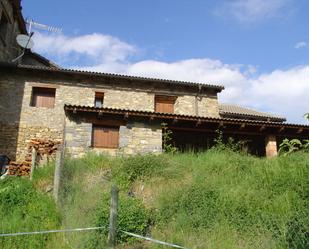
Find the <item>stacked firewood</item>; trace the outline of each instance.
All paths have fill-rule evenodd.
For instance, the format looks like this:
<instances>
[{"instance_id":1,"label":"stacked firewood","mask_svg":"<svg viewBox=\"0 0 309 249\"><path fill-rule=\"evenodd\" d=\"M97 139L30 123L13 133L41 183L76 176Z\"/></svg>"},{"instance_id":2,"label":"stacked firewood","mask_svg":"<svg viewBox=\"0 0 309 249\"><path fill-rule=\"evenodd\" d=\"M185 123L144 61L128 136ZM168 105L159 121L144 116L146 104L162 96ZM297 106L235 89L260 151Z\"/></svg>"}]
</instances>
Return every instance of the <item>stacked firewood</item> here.
<instances>
[{"instance_id":1,"label":"stacked firewood","mask_svg":"<svg viewBox=\"0 0 309 249\"><path fill-rule=\"evenodd\" d=\"M25 161L18 163L20 162L10 162L8 166L7 165L8 173L6 174L11 175L22 176L26 176L30 175L32 158L32 148L35 148L37 155L36 159L37 163L44 159L44 158L48 158L55 155L55 154L60 143L60 141L47 139L31 139L28 145L28 152L26 156L25 157Z\"/></svg>"},{"instance_id":2,"label":"stacked firewood","mask_svg":"<svg viewBox=\"0 0 309 249\"><path fill-rule=\"evenodd\" d=\"M28 176L30 174L31 168L31 162L27 162L25 161L20 163L11 161L7 167L8 171L7 175L24 176Z\"/></svg>"},{"instance_id":3,"label":"stacked firewood","mask_svg":"<svg viewBox=\"0 0 309 249\"><path fill-rule=\"evenodd\" d=\"M49 156L54 155L60 143L60 141L47 139L31 139L28 146L28 153L25 159L27 160L25 161L31 161L32 148L35 148L39 157L43 158L44 155Z\"/></svg>"}]
</instances>

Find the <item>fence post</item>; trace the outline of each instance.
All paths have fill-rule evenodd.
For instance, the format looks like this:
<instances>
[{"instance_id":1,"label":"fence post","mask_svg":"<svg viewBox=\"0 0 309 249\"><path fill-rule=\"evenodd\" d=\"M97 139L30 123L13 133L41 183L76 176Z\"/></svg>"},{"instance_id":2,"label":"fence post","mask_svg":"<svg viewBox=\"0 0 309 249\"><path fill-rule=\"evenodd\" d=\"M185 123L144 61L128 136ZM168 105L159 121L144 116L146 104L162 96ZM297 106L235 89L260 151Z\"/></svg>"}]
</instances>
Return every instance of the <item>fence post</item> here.
<instances>
[{"instance_id":1,"label":"fence post","mask_svg":"<svg viewBox=\"0 0 309 249\"><path fill-rule=\"evenodd\" d=\"M61 169L63 157L61 156L63 155L62 150L62 146L59 146L56 152L55 169L54 174L54 178L53 195L55 200L58 204L59 192L60 181L61 173Z\"/></svg>"},{"instance_id":2,"label":"fence post","mask_svg":"<svg viewBox=\"0 0 309 249\"><path fill-rule=\"evenodd\" d=\"M111 192L111 197L110 212L109 227L108 242L107 240L108 248L111 249L115 249L116 245L116 241L117 225L117 220L118 202L118 195L119 191L117 187L114 185L112 185Z\"/></svg>"},{"instance_id":3,"label":"fence post","mask_svg":"<svg viewBox=\"0 0 309 249\"><path fill-rule=\"evenodd\" d=\"M35 148L33 147L32 147L31 162L30 176L30 180L34 179L33 178L33 174L36 166L36 162L37 152Z\"/></svg>"}]
</instances>

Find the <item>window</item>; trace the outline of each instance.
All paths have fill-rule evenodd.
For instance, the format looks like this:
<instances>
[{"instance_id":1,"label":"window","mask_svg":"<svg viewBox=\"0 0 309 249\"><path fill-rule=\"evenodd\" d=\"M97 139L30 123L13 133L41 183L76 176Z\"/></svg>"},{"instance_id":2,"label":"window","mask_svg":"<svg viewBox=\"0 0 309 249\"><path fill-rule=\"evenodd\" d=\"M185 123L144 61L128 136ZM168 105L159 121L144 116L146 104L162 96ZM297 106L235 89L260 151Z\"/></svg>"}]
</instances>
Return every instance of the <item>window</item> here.
<instances>
[{"instance_id":1,"label":"window","mask_svg":"<svg viewBox=\"0 0 309 249\"><path fill-rule=\"evenodd\" d=\"M104 95L104 93L100 92L96 92L95 95L95 99L94 106L98 108L99 108L103 107Z\"/></svg>"},{"instance_id":2,"label":"window","mask_svg":"<svg viewBox=\"0 0 309 249\"><path fill-rule=\"evenodd\" d=\"M174 106L176 99L176 97L168 96L155 96L155 110L156 112L165 113L174 113Z\"/></svg>"},{"instance_id":3,"label":"window","mask_svg":"<svg viewBox=\"0 0 309 249\"><path fill-rule=\"evenodd\" d=\"M40 107L54 108L55 101L55 97L56 89L54 88L47 88L37 87L33 87L32 91L32 95L31 106Z\"/></svg>"},{"instance_id":4,"label":"window","mask_svg":"<svg viewBox=\"0 0 309 249\"><path fill-rule=\"evenodd\" d=\"M5 13L3 11L2 14L0 12L1 17L0 15L0 37L1 39L5 44L7 35L8 31L8 28L9 22L7 17Z\"/></svg>"},{"instance_id":5,"label":"window","mask_svg":"<svg viewBox=\"0 0 309 249\"><path fill-rule=\"evenodd\" d=\"M118 148L119 142L119 127L93 125L92 144L93 147L106 148Z\"/></svg>"}]
</instances>

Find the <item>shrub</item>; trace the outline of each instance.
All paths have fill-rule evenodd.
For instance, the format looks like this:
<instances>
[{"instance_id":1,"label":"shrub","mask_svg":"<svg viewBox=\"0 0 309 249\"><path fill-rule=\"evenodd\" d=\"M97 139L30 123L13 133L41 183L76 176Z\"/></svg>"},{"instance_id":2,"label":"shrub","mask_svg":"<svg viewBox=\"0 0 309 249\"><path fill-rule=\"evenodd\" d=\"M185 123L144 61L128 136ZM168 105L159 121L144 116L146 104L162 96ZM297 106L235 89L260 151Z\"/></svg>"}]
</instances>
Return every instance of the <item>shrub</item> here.
<instances>
[{"instance_id":1,"label":"shrub","mask_svg":"<svg viewBox=\"0 0 309 249\"><path fill-rule=\"evenodd\" d=\"M232 137L228 137L226 141L224 140L223 136L223 132L219 130L216 130L217 136L214 140L215 145L213 148L213 149L221 151L232 151L242 153L247 153L247 146L248 140L241 140L237 141Z\"/></svg>"},{"instance_id":2,"label":"shrub","mask_svg":"<svg viewBox=\"0 0 309 249\"><path fill-rule=\"evenodd\" d=\"M294 139L288 140L290 139L284 139L282 143L279 146L279 154L285 156L297 151L301 150L308 151L309 147L309 140L303 140L303 144L299 139Z\"/></svg>"},{"instance_id":3,"label":"shrub","mask_svg":"<svg viewBox=\"0 0 309 249\"><path fill-rule=\"evenodd\" d=\"M167 123L163 123L161 124L162 128L162 143L163 151L167 153L173 153L177 152L177 148L172 144L173 138L172 140L173 132L168 128Z\"/></svg>"},{"instance_id":4,"label":"shrub","mask_svg":"<svg viewBox=\"0 0 309 249\"><path fill-rule=\"evenodd\" d=\"M128 197L124 195L120 195L119 202L118 210L117 231L117 243L124 243L126 242L131 243L136 240L120 231L125 231L135 233L141 235L145 235L150 224L151 224L150 211L147 210L139 199L135 198ZM105 203L97 210L96 222L97 226L101 226L105 227L94 235L89 243L88 242L89 248L104 248L105 242L107 238L109 222L110 204L110 194L105 194L101 203Z\"/></svg>"}]
</instances>

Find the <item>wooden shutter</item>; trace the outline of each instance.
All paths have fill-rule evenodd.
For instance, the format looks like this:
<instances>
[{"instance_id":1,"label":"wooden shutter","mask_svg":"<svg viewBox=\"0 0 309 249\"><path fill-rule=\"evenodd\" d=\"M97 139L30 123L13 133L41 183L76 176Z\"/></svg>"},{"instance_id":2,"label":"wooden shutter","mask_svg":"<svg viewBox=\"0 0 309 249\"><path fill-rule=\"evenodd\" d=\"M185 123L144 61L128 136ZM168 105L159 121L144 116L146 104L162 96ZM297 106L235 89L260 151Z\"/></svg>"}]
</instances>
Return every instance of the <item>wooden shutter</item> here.
<instances>
[{"instance_id":1,"label":"wooden shutter","mask_svg":"<svg viewBox=\"0 0 309 249\"><path fill-rule=\"evenodd\" d=\"M34 89L33 87L32 100L32 106L38 107L42 107L53 108L55 103L55 93L56 89L50 88L43 88L35 87Z\"/></svg>"},{"instance_id":2,"label":"wooden shutter","mask_svg":"<svg viewBox=\"0 0 309 249\"><path fill-rule=\"evenodd\" d=\"M165 96L156 96L155 99L155 110L156 112L165 113L174 113L174 106L176 98L175 97Z\"/></svg>"},{"instance_id":3,"label":"wooden shutter","mask_svg":"<svg viewBox=\"0 0 309 249\"><path fill-rule=\"evenodd\" d=\"M118 148L119 144L119 127L101 126L94 125L93 128L93 136L92 143L93 147L110 148Z\"/></svg>"}]
</instances>

